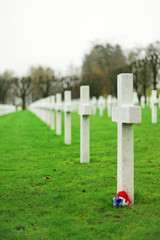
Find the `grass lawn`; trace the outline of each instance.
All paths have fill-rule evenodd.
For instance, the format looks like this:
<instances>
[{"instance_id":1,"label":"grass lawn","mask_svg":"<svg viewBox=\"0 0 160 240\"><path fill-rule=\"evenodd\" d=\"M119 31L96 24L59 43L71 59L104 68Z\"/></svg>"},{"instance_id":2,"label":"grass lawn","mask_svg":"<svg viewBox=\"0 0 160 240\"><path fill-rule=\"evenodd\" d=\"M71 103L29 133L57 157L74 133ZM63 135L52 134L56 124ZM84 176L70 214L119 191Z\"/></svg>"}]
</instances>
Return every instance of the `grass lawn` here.
<instances>
[{"instance_id":1,"label":"grass lawn","mask_svg":"<svg viewBox=\"0 0 160 240\"><path fill-rule=\"evenodd\" d=\"M26 240L64 240L68 239L75 240L91 240L112 239L117 240L160 239L160 124L160 110L158 110L158 124L151 124L151 112L149 108L145 108L142 112L142 124L134 126L135 168L135 205L121 208L117 208L113 206L112 199L116 194L117 152L117 124L112 122L107 116L107 111L103 117L95 116L90 116L90 164L80 164L80 118L78 114L72 112L72 143L69 147L64 145L64 135L58 136L46 125L34 115L28 111L24 111L5 115L0 117L0 240ZM44 179L49 175L52 179Z\"/></svg>"}]
</instances>

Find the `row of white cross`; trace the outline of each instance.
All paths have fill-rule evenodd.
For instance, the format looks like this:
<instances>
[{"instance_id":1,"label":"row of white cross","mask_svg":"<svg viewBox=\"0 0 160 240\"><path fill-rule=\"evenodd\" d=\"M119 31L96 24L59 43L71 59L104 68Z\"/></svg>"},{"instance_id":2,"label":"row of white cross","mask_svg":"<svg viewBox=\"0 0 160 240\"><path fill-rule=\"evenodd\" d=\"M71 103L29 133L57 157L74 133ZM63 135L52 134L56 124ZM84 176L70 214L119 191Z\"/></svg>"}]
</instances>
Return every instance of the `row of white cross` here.
<instances>
[{"instance_id":1,"label":"row of white cross","mask_svg":"<svg viewBox=\"0 0 160 240\"><path fill-rule=\"evenodd\" d=\"M104 97L100 96L98 100L94 96L90 101L90 102L92 109L92 115L96 115L97 108L98 106L100 116L103 116L104 111L107 106L108 117L112 117L112 108L117 106L117 98L114 97L110 95L109 94L106 100ZM47 109L47 111L52 110L56 110L60 107L59 111L64 110L66 103L66 97L64 102L62 102L62 98L61 94L57 94L56 97L56 102L55 100L55 96L51 96L46 98L44 98L33 103L31 105L38 109L45 110ZM157 121L157 107L158 103L160 103L160 99L156 97L157 93L154 89L152 92L151 96L146 98L147 102L146 101L147 105L151 104L150 105L152 112L151 116L152 122L152 123L156 123ZM70 101L69 99L70 109L72 111L77 111L79 107L80 103L80 100L78 99L71 100L71 94L69 91L64 91L67 92L65 93L70 95ZM133 95L133 105L137 106L138 104L139 106L139 101L138 96L136 92L134 92ZM141 98L141 105L143 109L145 106L145 98L143 95ZM50 121L49 119L43 120L49 125L48 121ZM53 125L53 123L54 117L52 121L51 121L51 125ZM42 112L41 112L43 116L43 114L46 111ZM53 129L53 127L50 128ZM60 128L59 131L61 131ZM160 104L159 105L160 108Z\"/></svg>"},{"instance_id":2,"label":"row of white cross","mask_svg":"<svg viewBox=\"0 0 160 240\"><path fill-rule=\"evenodd\" d=\"M20 110L20 107L13 105L4 104L0 104L0 116L3 115L14 112Z\"/></svg>"},{"instance_id":3,"label":"row of white cross","mask_svg":"<svg viewBox=\"0 0 160 240\"><path fill-rule=\"evenodd\" d=\"M126 191L128 194L133 204L134 204L134 157L133 134L133 123L141 123L141 107L136 105L133 100L133 74L119 74L117 81L117 89L118 103L117 107L112 107L112 121L116 121L118 125L118 134L117 165L117 192L122 191ZM95 99L90 102L89 93L89 86L80 86L80 97L79 112L81 125L80 134L80 163L89 163L89 117L93 111L95 114L96 109L93 109ZM51 129L55 129L54 118L54 108L56 111L56 134L61 136L61 117L62 103L61 94L56 94L56 108L50 107L46 110L46 105L44 108L43 106L39 107L34 103L30 105L30 110L39 116L44 121L44 112L47 123L50 122L46 119L50 119ZM72 109L71 104L71 91L65 91L64 100L65 124L65 144L71 144L71 113ZM154 109L158 101L156 95L156 91L152 91L152 97L150 101L153 109ZM105 106L103 99L99 99L99 102L101 102L102 110ZM53 95L51 101L54 102L55 98ZM109 105L110 100L108 100Z\"/></svg>"}]
</instances>

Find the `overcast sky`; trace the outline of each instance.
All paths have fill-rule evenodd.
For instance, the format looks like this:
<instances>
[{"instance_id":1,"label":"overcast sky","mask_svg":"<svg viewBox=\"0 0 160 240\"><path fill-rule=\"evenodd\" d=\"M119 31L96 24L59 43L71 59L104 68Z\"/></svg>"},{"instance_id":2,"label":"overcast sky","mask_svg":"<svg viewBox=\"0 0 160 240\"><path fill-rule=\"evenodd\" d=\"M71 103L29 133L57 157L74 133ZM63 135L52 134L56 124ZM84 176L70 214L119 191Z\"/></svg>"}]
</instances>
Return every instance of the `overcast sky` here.
<instances>
[{"instance_id":1,"label":"overcast sky","mask_svg":"<svg viewBox=\"0 0 160 240\"><path fill-rule=\"evenodd\" d=\"M84 54L88 52L94 42L109 42L113 44L119 43L124 49L136 46L145 46L150 43L160 39L160 0L0 0L0 73L7 69L12 70L20 76L26 73L30 66L36 66L40 65L52 67L57 72L67 73L66 72L70 64L80 67Z\"/></svg>"}]
</instances>

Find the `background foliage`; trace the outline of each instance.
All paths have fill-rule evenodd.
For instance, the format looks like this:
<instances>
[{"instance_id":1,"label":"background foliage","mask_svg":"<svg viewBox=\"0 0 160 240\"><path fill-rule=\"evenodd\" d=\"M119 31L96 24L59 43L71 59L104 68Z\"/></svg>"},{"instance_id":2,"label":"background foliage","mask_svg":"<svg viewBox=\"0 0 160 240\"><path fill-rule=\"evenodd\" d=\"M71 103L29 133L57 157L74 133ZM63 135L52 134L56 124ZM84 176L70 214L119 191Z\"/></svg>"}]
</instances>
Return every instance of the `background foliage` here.
<instances>
[{"instance_id":1,"label":"background foliage","mask_svg":"<svg viewBox=\"0 0 160 240\"><path fill-rule=\"evenodd\" d=\"M137 91L139 96L143 95L146 96L149 89L157 89L159 77L160 63L160 43L158 41L149 45L145 48L135 48L125 52L119 44L113 45L108 43L104 44L95 44L83 58L81 71L79 72L71 66L69 72L64 76L56 76L54 70L48 67L44 67L40 66L36 67L31 67L27 75L21 78L17 78L12 71L6 71L0 75L0 103L5 103L7 102L15 104L19 104L21 99L23 109L25 109L27 104L31 102L59 92L63 93L66 90L72 90L72 98L79 98L79 89L80 85L90 85L90 95L98 98L100 95L107 96L109 93L116 97L117 91L117 75L120 73L127 73L129 72L134 74L134 85L135 91Z\"/></svg>"}]
</instances>

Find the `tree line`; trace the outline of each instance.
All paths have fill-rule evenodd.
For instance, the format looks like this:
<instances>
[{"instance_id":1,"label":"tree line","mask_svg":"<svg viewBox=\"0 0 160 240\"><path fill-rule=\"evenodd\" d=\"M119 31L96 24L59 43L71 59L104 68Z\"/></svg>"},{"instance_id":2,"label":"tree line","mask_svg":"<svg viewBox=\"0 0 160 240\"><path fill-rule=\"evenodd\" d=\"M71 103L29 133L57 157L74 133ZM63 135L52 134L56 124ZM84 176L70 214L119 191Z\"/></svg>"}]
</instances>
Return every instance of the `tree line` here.
<instances>
[{"instance_id":1,"label":"tree line","mask_svg":"<svg viewBox=\"0 0 160 240\"><path fill-rule=\"evenodd\" d=\"M134 73L134 89L139 93L137 94L147 96L149 89L157 89L158 79L159 81L160 59L160 42L157 42L150 44L145 48L135 48L125 52L120 45L102 44L95 44L91 49L84 57L82 63L81 73L79 74L72 72L64 76L56 76L54 70L50 68L46 68L41 66L37 67L31 67L27 75L21 78L16 77L12 71L6 71L2 74L0 74L0 103L6 103L19 104L21 99L23 109L25 109L27 104L33 101L49 96L58 92L62 93L66 90L72 90L72 98L79 98L79 87L82 85L90 85L90 95L98 97L101 95L106 96L109 94L116 96L117 92L117 75L121 73Z\"/></svg>"}]
</instances>

